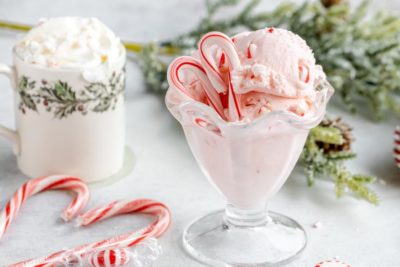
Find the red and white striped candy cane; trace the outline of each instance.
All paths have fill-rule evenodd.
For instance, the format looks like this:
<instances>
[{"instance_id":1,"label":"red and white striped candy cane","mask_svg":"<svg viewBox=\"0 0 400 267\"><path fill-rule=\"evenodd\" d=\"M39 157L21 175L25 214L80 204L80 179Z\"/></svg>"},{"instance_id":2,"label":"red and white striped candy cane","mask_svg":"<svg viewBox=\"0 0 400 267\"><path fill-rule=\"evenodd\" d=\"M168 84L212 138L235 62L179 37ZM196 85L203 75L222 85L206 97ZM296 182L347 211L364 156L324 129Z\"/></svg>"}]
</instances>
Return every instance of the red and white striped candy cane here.
<instances>
[{"instance_id":1,"label":"red and white striped candy cane","mask_svg":"<svg viewBox=\"0 0 400 267\"><path fill-rule=\"evenodd\" d=\"M169 66L167 78L168 77L169 84L173 85L182 92L192 98L193 98L192 94L185 87L182 83L182 78L181 80L180 74L182 70L187 70L193 73L193 74L198 80L201 83L208 101L210 104L223 119L224 117L223 106L219 95L210 82L208 78L204 69L199 61L192 57L184 56L176 58Z\"/></svg>"},{"instance_id":2,"label":"red and white striped candy cane","mask_svg":"<svg viewBox=\"0 0 400 267\"><path fill-rule=\"evenodd\" d=\"M240 120L241 116L241 113L239 104L238 97L236 94L231 81L231 75L229 70L228 72L228 83L229 81L228 90L228 108L230 121L236 121Z\"/></svg>"},{"instance_id":3,"label":"red and white striped candy cane","mask_svg":"<svg viewBox=\"0 0 400 267\"><path fill-rule=\"evenodd\" d=\"M230 38L224 34L219 32L210 32L203 36L199 42L200 58L209 79L218 92L228 94L228 101L229 121L238 121L241 117L241 113L238 99L231 81L231 70L237 69L241 69L241 63L234 44ZM223 55L224 59L228 64L228 72L227 83L219 69L219 67ZM222 52L221 59L217 60L213 57L210 48L216 46L223 51Z\"/></svg>"},{"instance_id":4,"label":"red and white striped candy cane","mask_svg":"<svg viewBox=\"0 0 400 267\"><path fill-rule=\"evenodd\" d=\"M11 265L8 267L45 267L43 266L49 267L58 266L55 264L62 262L63 258L66 254L79 255L84 255L95 251L118 248L125 248L134 246L143 240L150 237L157 237L164 233L170 224L171 220L170 212L164 204L150 199L137 199L139 200L127 201L115 201L103 207L92 209L79 217L79 226L86 226L113 216L128 213L144 213L156 216L156 220L146 227L136 231L124 234L97 242L86 244L75 248L71 250L66 250L60 251L48 256L37 259L22 262Z\"/></svg>"},{"instance_id":5,"label":"red and white striped candy cane","mask_svg":"<svg viewBox=\"0 0 400 267\"><path fill-rule=\"evenodd\" d=\"M170 224L171 220L170 212L164 204L150 199L139 199L134 201L127 200L119 201L115 201L103 207L97 208L87 212L78 218L81 226L86 226L113 216L122 214L133 213L144 213L153 215L158 218L148 226L142 229L93 244L82 246L85 247L97 248L102 247L131 247L148 237L157 237L165 232ZM75 252L80 251L77 248Z\"/></svg>"},{"instance_id":6,"label":"red and white striped candy cane","mask_svg":"<svg viewBox=\"0 0 400 267\"><path fill-rule=\"evenodd\" d=\"M400 168L400 126L397 126L395 131L394 140L394 149L393 154L394 152L394 157L396 165Z\"/></svg>"},{"instance_id":7,"label":"red and white striped candy cane","mask_svg":"<svg viewBox=\"0 0 400 267\"><path fill-rule=\"evenodd\" d=\"M65 221L71 220L75 215L85 207L89 199L89 191L87 186L81 179L74 177L63 175L53 175L30 180L14 193L13 197L9 200L5 207L0 214L0 239L4 234L17 214L24 202L30 197L43 191L57 189L74 191L76 195L72 202L69 205L63 212L61 216Z\"/></svg>"},{"instance_id":8,"label":"red and white striped candy cane","mask_svg":"<svg viewBox=\"0 0 400 267\"><path fill-rule=\"evenodd\" d=\"M211 47L216 46L222 50L221 58L223 56L225 62L226 60L231 69L241 68L241 63L234 44L230 38L224 34L219 32L209 32L201 38L198 45L201 61L206 72L211 82L219 93L228 93L228 86L225 81L219 69L221 59L218 60L214 58L211 52Z\"/></svg>"}]
</instances>

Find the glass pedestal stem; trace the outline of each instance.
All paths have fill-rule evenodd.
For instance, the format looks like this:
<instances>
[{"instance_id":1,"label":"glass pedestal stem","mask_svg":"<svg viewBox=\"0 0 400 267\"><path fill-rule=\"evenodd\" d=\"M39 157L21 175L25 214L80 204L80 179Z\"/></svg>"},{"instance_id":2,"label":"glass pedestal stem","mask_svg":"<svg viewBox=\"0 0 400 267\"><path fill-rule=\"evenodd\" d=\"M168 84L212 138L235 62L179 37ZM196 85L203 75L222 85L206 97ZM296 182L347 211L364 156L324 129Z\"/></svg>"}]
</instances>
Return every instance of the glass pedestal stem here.
<instances>
[{"instance_id":1,"label":"glass pedestal stem","mask_svg":"<svg viewBox=\"0 0 400 267\"><path fill-rule=\"evenodd\" d=\"M265 205L261 206L257 208L249 209L242 209L235 206L231 204L227 204L225 209L225 213L224 220L227 226L240 227L255 227L264 225L272 219L268 215L268 211Z\"/></svg>"}]
</instances>

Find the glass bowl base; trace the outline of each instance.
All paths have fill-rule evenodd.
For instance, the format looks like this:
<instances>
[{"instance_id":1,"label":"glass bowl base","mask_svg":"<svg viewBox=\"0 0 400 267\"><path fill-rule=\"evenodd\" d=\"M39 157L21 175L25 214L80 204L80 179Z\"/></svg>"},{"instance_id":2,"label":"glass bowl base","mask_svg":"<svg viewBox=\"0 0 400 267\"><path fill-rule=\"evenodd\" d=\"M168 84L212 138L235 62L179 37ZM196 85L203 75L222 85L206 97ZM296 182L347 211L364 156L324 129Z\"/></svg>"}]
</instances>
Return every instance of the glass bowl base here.
<instances>
[{"instance_id":1,"label":"glass bowl base","mask_svg":"<svg viewBox=\"0 0 400 267\"><path fill-rule=\"evenodd\" d=\"M225 222L224 218L225 214L224 210L213 212L196 220L187 227L183 234L183 247L192 257L201 262L211 266L222 267L243 267L248 266L255 267L280 266L293 260L302 253L307 243L307 237L305 231L297 222L290 218L275 212L268 212L269 218L265 224L253 227L238 227Z\"/></svg>"}]
</instances>

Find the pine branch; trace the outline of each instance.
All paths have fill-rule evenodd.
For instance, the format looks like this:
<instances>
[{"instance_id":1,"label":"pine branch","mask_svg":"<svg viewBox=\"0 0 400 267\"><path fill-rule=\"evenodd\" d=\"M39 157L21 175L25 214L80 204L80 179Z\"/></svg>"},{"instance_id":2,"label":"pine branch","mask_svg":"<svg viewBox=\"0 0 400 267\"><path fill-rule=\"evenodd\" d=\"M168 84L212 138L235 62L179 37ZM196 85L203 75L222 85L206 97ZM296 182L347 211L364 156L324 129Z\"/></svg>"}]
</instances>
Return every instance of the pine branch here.
<instances>
[{"instance_id":1,"label":"pine branch","mask_svg":"<svg viewBox=\"0 0 400 267\"><path fill-rule=\"evenodd\" d=\"M336 128L332 128L317 126L310 133L312 139L316 142L323 142L331 144L336 144L341 145L343 142L343 138L341 134L340 135L340 130Z\"/></svg>"},{"instance_id":2,"label":"pine branch","mask_svg":"<svg viewBox=\"0 0 400 267\"><path fill-rule=\"evenodd\" d=\"M311 130L300 158L300 162L304 167L304 171L306 175L308 184L310 186L314 185L316 177L323 176L330 177L335 183L336 196L340 198L349 190L356 196L376 205L379 203L379 199L376 194L367 187L367 184L375 182L376 178L371 176L359 174L353 175L344 165L345 161L355 158L355 154L350 150L339 150L325 151L321 147L320 142L331 145L341 145L345 142L343 133L333 124L333 126L325 126L321 125ZM341 123L340 120L336 120L335 123ZM344 130L349 128L343 127Z\"/></svg>"},{"instance_id":3,"label":"pine branch","mask_svg":"<svg viewBox=\"0 0 400 267\"><path fill-rule=\"evenodd\" d=\"M163 93L169 88L168 83L166 79L167 71L167 65L162 59L160 55L160 50L158 45L154 43L144 46L142 52L138 55L139 63L143 73L148 86L154 92L159 93Z\"/></svg>"}]
</instances>

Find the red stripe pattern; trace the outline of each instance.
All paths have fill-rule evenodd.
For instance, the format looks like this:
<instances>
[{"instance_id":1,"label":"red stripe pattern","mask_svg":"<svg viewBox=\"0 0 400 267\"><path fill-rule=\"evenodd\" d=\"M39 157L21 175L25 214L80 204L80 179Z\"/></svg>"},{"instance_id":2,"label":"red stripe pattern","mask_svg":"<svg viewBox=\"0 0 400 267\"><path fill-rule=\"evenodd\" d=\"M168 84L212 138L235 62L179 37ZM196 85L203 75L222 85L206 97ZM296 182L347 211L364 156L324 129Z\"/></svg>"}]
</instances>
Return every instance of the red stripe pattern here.
<instances>
[{"instance_id":1,"label":"red stripe pattern","mask_svg":"<svg viewBox=\"0 0 400 267\"><path fill-rule=\"evenodd\" d=\"M197 101L201 101L201 99L197 99L193 92L187 89L183 83L182 79L180 77L181 70L187 70L191 72L202 85L203 91L207 99L210 104L223 119L224 117L223 108L218 92L214 90L214 89L207 76L206 72L199 61L191 57L186 56L182 56L175 59L170 65L168 71L168 77L169 83L189 97Z\"/></svg>"},{"instance_id":2,"label":"red stripe pattern","mask_svg":"<svg viewBox=\"0 0 400 267\"><path fill-rule=\"evenodd\" d=\"M222 33L218 32L211 32L204 35L199 42L198 46L200 54L201 62L214 89L219 93L228 94L228 107L229 121L237 121L241 119L240 105L238 103L238 97L232 85L230 75L230 71L237 69L242 67L239 57L236 51L235 44L229 37ZM216 63L209 48L216 46L222 51L224 58L224 62L228 62L228 78L219 68L219 64ZM247 54L248 58L252 57L250 45Z\"/></svg>"},{"instance_id":3,"label":"red stripe pattern","mask_svg":"<svg viewBox=\"0 0 400 267\"><path fill-rule=\"evenodd\" d=\"M30 180L17 190L1 212L0 215L0 238L2 237L18 213L25 201L30 197L41 192L49 190L68 190L73 192L77 195L69 205L63 212L61 216L65 221L69 221L85 207L89 199L89 191L87 186L81 179L74 177L62 175L53 175Z\"/></svg>"},{"instance_id":4,"label":"red stripe pattern","mask_svg":"<svg viewBox=\"0 0 400 267\"><path fill-rule=\"evenodd\" d=\"M393 153L396 165L400 168L400 126L397 126L395 131L394 138L394 148Z\"/></svg>"},{"instance_id":5,"label":"red stripe pattern","mask_svg":"<svg viewBox=\"0 0 400 267\"><path fill-rule=\"evenodd\" d=\"M164 233L168 228L171 222L171 215L169 209L162 203L149 199L139 199L131 201L127 200L121 201L115 201L105 206L93 209L80 216L78 220L80 226L87 226L117 215L132 213L143 213L155 216L156 218L150 225L139 230L127 233L97 242L82 245L70 250L60 251L48 256L32 260L22 262L11 265L8 267L45 267L55 267L64 262L66 258L72 255L79 258L84 258L88 255L91 255L87 265L89 267L105 267L122 266L122 262L129 262L123 249L131 247L150 237L158 237Z\"/></svg>"},{"instance_id":6,"label":"red stripe pattern","mask_svg":"<svg viewBox=\"0 0 400 267\"><path fill-rule=\"evenodd\" d=\"M124 248L118 248L116 249L109 249L100 251L92 254L88 256L87 261L90 265L90 267L108 267L123 266L129 263L130 259L128 252L128 250Z\"/></svg>"}]
</instances>

